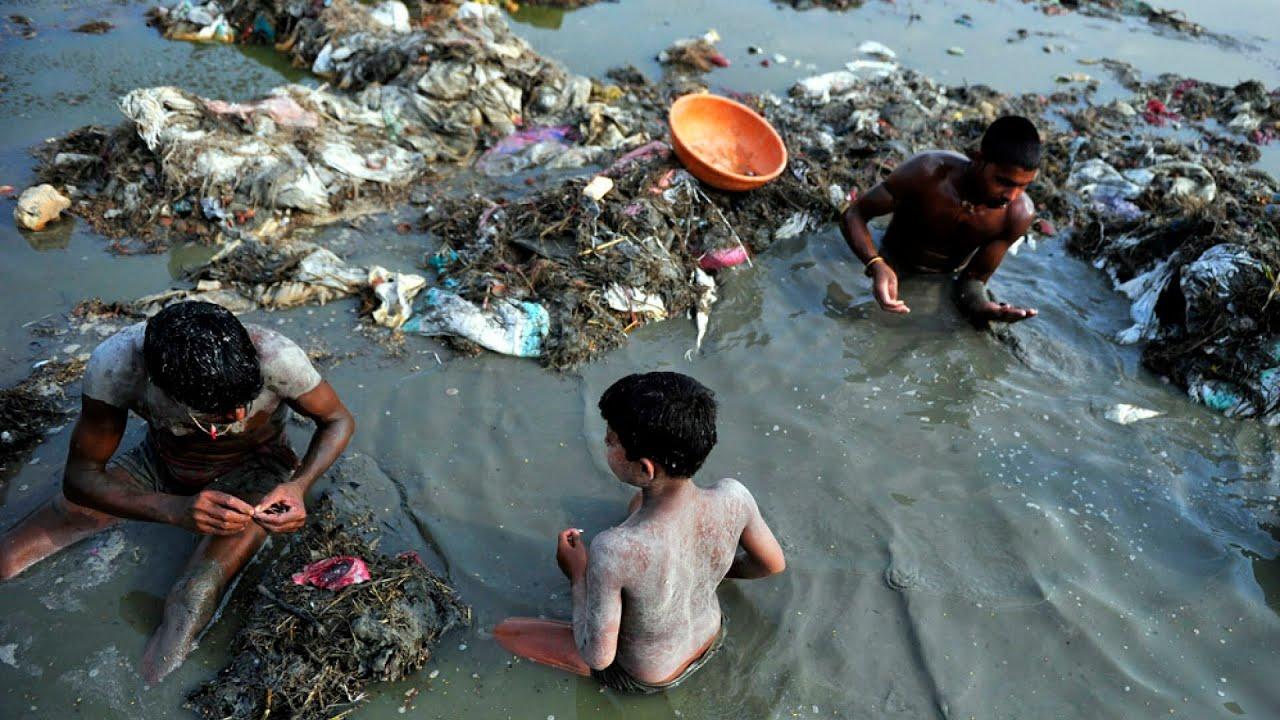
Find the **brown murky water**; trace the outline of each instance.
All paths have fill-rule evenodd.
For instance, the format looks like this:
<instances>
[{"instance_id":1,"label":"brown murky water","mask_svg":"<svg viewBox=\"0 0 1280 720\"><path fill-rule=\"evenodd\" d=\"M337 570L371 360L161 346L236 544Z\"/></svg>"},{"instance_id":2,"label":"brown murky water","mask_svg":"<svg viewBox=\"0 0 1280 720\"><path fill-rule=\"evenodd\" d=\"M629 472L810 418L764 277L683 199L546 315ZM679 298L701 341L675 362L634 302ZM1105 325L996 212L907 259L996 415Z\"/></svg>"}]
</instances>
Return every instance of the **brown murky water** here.
<instances>
[{"instance_id":1,"label":"brown murky water","mask_svg":"<svg viewBox=\"0 0 1280 720\"><path fill-rule=\"evenodd\" d=\"M423 689L407 716L439 718L1135 717L1276 717L1280 691L1272 678L1280 649L1280 541L1259 524L1275 512L1278 476L1274 430L1226 420L1190 403L1139 367L1136 349L1114 344L1128 309L1097 271L1053 244L1009 259L994 284L1011 301L1035 304L1043 316L1016 329L1026 351L1021 359L958 320L938 285L920 281L904 291L915 312L905 319L881 314L833 227L779 245L724 281L704 352L687 362L693 324L678 320L640 330L628 347L574 375L553 375L528 362L489 356L438 365L427 341L410 340L405 358L358 347L352 303L251 318L339 352L367 350L325 372L361 420L353 451L373 456L395 482L413 534L396 541L429 550L476 609L476 628L450 638L426 672L403 684L380 687L360 718L396 718L409 688ZM552 559L554 532L571 525L594 533L621 518L628 495L605 468L595 398L617 376L646 368L691 372L720 393L722 438L703 475L738 477L752 489L790 556L785 576L722 588L730 630L725 652L685 687L658 698L625 699L506 655L486 637L493 624L509 614L567 615L567 588ZM710 77L725 89L782 91L795 77L843 65L861 40L879 39L910 65L948 82L983 82L1008 91L1050 90L1055 74L1079 70L1077 58L1112 56L1152 73L1174 71L1224 83L1249 78L1280 85L1275 27L1280 11L1265 0L1218 6L1180 0L1193 19L1243 40L1230 46L1153 33L1145 23L1045 17L1017 1L878 3L845 15L781 10L764 0L622 1L566 15L522 12L518 29L540 49L587 75L628 61L655 75L652 55L672 39L717 28L733 66ZM0 589L0 717L183 718L182 694L223 664L235 617L223 618L185 667L158 688L143 689L134 670L169 583L195 542L174 528L133 525L76 547ZM142 3L64 3L5 2L3 14L29 14L39 31L31 41L0 33L0 183L23 187L32 179L27 147L83 123L116 123L115 97L137 86L172 83L214 96L248 96L297 77L269 53L163 42L141 24ZM61 345L22 326L91 296L126 300L168 286L173 257L111 257L99 239L72 225L41 236L23 236L0 220L0 381L13 382ZM0 483L0 527L8 526L56 488L68 439L64 429L37 450L30 465ZM321 234L362 258L408 267L428 248L384 223ZM1106 408L1124 402L1163 411L1161 418L1123 427L1102 419ZM119 27L105 36L76 36L68 28L104 16ZM750 44L788 57L766 69L745 50ZM1058 33L1008 44L1017 27ZM1280 168L1274 148L1262 160L1274 174Z\"/></svg>"}]
</instances>

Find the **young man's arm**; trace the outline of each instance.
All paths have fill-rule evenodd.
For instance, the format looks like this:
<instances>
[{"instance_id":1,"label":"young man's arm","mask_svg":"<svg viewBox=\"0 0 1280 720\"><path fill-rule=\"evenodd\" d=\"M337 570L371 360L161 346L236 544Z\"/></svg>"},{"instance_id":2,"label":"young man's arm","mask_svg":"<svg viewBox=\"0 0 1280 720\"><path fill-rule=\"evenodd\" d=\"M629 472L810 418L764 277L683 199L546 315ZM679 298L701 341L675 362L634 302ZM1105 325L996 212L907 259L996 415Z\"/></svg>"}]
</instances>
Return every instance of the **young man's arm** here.
<instances>
[{"instance_id":1,"label":"young man's arm","mask_svg":"<svg viewBox=\"0 0 1280 720\"><path fill-rule=\"evenodd\" d=\"M899 198L908 192L928 174L927 159L917 156L901 164L883 181L852 203L842 216L840 227L846 242L855 256L862 262L872 277L874 297L881 308L889 312L904 314L911 311L898 296L898 279L895 271L880 259L869 265L878 254L867 224L870 219L895 212Z\"/></svg>"},{"instance_id":2,"label":"young man's arm","mask_svg":"<svg viewBox=\"0 0 1280 720\"><path fill-rule=\"evenodd\" d=\"M1022 195L1008 210L1006 226L1000 237L980 248L961 272L957 282L956 297L962 311L976 320L1012 322L1033 317L1038 314L1036 309L1015 307L993 301L985 285L999 266L1011 246L1028 231L1034 219L1034 205L1026 195Z\"/></svg>"},{"instance_id":3,"label":"young man's arm","mask_svg":"<svg viewBox=\"0 0 1280 720\"><path fill-rule=\"evenodd\" d=\"M300 465L288 482L282 483L264 497L257 506L256 521L269 532L280 533L294 532L304 525L306 517L305 494L319 477L333 465L346 447L355 429L354 418L328 382L322 380L315 388L294 399L285 400L289 407L315 422L316 428ZM268 514L263 512L279 501L285 503L289 508L282 513Z\"/></svg>"},{"instance_id":4,"label":"young man's arm","mask_svg":"<svg viewBox=\"0 0 1280 720\"><path fill-rule=\"evenodd\" d=\"M602 533L592 545L589 553L579 533L575 530L566 530L561 534L557 557L562 569L570 578L573 603L573 636L581 658L591 669L602 670L611 665L616 654L622 607L622 584L621 571L627 561L625 554L614 547L615 543L606 533Z\"/></svg>"},{"instance_id":5,"label":"young man's arm","mask_svg":"<svg viewBox=\"0 0 1280 720\"><path fill-rule=\"evenodd\" d=\"M780 573L785 570L786 563L783 551L761 514L754 498L747 489L739 484L740 491L744 497L748 515L747 522L739 541L739 551L726 577L738 579L758 579Z\"/></svg>"},{"instance_id":6,"label":"young man's arm","mask_svg":"<svg viewBox=\"0 0 1280 720\"><path fill-rule=\"evenodd\" d=\"M73 503L123 518L171 524L204 534L215 535L231 535L241 532L250 522L252 507L231 495L207 490L190 497L147 491L117 481L106 469L106 464L119 445L126 427L128 411L87 396L82 396L82 411L73 431L63 479L63 493Z\"/></svg>"}]
</instances>

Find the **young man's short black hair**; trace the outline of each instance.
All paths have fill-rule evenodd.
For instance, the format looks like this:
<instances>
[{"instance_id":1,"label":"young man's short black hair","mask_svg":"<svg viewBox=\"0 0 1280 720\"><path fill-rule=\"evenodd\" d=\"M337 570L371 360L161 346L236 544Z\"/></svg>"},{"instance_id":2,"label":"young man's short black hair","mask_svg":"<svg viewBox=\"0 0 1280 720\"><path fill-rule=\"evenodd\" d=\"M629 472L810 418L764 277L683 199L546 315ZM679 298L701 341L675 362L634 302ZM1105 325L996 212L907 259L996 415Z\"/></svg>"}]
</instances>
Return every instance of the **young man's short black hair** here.
<instances>
[{"instance_id":1,"label":"young man's short black hair","mask_svg":"<svg viewBox=\"0 0 1280 720\"><path fill-rule=\"evenodd\" d=\"M598 405L602 416L617 436L630 462L645 458L659 464L670 477L691 477L700 468L717 441L716 428L716 400L713 392L689 376L670 371L628 375L617 381L603 393Z\"/></svg>"},{"instance_id":2,"label":"young man's short black hair","mask_svg":"<svg viewBox=\"0 0 1280 720\"><path fill-rule=\"evenodd\" d=\"M147 322L143 350L146 368L151 381L170 397L188 407L202 413L228 413L250 404L262 390L263 380L257 351L246 329L234 315L219 305L203 302L185 302L172 305L160 311Z\"/></svg>"},{"instance_id":3,"label":"young man's short black hair","mask_svg":"<svg viewBox=\"0 0 1280 720\"><path fill-rule=\"evenodd\" d=\"M1041 157L1041 142L1039 134L1034 125L1027 118L1019 116L1005 116L997 119L986 129L981 142L982 160L997 165L1015 166L1027 170L1038 170Z\"/></svg>"}]
</instances>

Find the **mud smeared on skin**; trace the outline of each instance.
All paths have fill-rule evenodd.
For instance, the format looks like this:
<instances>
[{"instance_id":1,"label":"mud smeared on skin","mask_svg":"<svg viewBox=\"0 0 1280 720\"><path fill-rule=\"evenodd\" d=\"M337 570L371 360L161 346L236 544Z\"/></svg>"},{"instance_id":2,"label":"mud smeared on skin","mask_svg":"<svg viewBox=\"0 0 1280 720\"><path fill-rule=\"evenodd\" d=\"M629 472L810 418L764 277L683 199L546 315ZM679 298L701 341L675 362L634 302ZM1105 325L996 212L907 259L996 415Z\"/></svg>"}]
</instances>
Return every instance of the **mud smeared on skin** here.
<instances>
[{"instance_id":1,"label":"mud smeared on skin","mask_svg":"<svg viewBox=\"0 0 1280 720\"><path fill-rule=\"evenodd\" d=\"M594 645L596 634L608 629L610 614L618 611L617 605L595 595L602 586L625 586L627 602L623 604L615 661L642 681L660 682L672 676L714 636L720 624L721 610L715 591L731 567L744 528L759 512L749 491L737 480L725 479L708 488L693 488L683 505L664 517L641 519L640 510L620 526L603 532L590 546L584 607L591 610L580 615L575 592L574 636L580 649ZM584 652L588 664L601 660Z\"/></svg>"}]
</instances>

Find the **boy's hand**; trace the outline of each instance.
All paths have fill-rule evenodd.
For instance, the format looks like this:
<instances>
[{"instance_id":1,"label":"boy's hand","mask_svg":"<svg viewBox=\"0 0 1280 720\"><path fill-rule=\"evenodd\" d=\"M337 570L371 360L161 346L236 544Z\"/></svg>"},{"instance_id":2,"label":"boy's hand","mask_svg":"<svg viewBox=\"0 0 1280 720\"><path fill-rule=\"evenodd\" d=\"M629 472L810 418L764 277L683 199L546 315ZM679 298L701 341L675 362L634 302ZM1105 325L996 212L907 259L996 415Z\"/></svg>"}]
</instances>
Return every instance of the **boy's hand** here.
<instances>
[{"instance_id":1,"label":"boy's hand","mask_svg":"<svg viewBox=\"0 0 1280 720\"><path fill-rule=\"evenodd\" d=\"M565 575L573 582L579 580L584 577L587 566L587 550L585 542L581 536L582 530L570 528L561 532L558 537L556 556L557 564Z\"/></svg>"}]
</instances>

